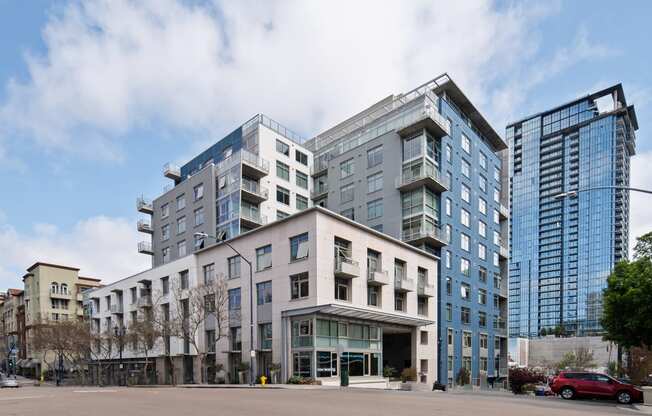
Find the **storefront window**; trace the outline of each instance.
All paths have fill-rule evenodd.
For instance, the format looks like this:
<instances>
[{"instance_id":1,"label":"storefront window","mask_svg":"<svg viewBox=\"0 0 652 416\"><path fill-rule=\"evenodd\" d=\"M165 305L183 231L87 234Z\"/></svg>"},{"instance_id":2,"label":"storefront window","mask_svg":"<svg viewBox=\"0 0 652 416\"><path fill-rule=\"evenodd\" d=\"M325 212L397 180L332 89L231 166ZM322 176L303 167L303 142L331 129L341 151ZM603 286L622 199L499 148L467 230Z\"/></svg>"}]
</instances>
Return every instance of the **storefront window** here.
<instances>
[{"instance_id":1,"label":"storefront window","mask_svg":"<svg viewBox=\"0 0 652 416\"><path fill-rule=\"evenodd\" d=\"M337 376L337 353L326 351L317 351L317 377L328 377Z\"/></svg>"},{"instance_id":2,"label":"storefront window","mask_svg":"<svg viewBox=\"0 0 652 416\"><path fill-rule=\"evenodd\" d=\"M294 352L293 355L293 375L306 378L311 377L312 359L312 352Z\"/></svg>"}]
</instances>

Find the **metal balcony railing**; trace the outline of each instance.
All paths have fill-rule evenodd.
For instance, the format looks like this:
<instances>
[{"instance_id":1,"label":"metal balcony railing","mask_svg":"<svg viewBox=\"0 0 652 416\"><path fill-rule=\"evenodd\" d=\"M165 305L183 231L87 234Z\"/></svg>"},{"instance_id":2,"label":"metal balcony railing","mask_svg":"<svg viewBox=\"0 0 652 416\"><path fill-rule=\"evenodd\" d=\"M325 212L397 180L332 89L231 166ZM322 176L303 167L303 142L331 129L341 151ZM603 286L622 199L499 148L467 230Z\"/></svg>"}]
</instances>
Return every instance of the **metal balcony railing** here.
<instances>
[{"instance_id":1,"label":"metal balcony railing","mask_svg":"<svg viewBox=\"0 0 652 416\"><path fill-rule=\"evenodd\" d=\"M269 194L268 189L260 185L256 182L243 179L241 185L242 189L252 194L258 195L260 197L264 199L268 199Z\"/></svg>"},{"instance_id":2,"label":"metal balcony railing","mask_svg":"<svg viewBox=\"0 0 652 416\"><path fill-rule=\"evenodd\" d=\"M170 179L177 180L181 178L180 168L177 166L170 163L166 163L163 168L163 170L164 176Z\"/></svg>"},{"instance_id":3,"label":"metal balcony railing","mask_svg":"<svg viewBox=\"0 0 652 416\"><path fill-rule=\"evenodd\" d=\"M152 214L153 212L153 206L151 201L142 196L137 198L137 210L140 212L148 214Z\"/></svg>"}]
</instances>

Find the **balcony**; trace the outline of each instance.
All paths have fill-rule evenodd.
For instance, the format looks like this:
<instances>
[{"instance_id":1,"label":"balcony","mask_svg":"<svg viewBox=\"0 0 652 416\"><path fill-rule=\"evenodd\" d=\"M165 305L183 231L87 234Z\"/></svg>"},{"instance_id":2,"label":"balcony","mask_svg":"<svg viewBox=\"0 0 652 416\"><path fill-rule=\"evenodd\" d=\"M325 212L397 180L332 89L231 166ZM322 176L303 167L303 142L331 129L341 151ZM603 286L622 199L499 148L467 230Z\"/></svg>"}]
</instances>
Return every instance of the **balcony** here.
<instances>
[{"instance_id":1,"label":"balcony","mask_svg":"<svg viewBox=\"0 0 652 416\"><path fill-rule=\"evenodd\" d=\"M313 165L311 168L311 176L317 176L323 172L327 171L328 167L328 160L325 158L328 156L321 156L323 157L316 158L313 163Z\"/></svg>"},{"instance_id":2,"label":"balcony","mask_svg":"<svg viewBox=\"0 0 652 416\"><path fill-rule=\"evenodd\" d=\"M441 175L440 170L434 167L426 168L422 167L418 172L406 174L406 173L401 174L401 176L396 178L395 183L396 188L400 191L409 191L424 186L433 191L439 193L444 192L450 189L450 184L447 178Z\"/></svg>"},{"instance_id":3,"label":"balcony","mask_svg":"<svg viewBox=\"0 0 652 416\"><path fill-rule=\"evenodd\" d=\"M164 176L170 179L177 181L181 179L181 176L180 169L178 166L168 163L166 165L165 163L163 170Z\"/></svg>"},{"instance_id":4,"label":"balcony","mask_svg":"<svg viewBox=\"0 0 652 416\"><path fill-rule=\"evenodd\" d=\"M447 241L439 227L430 226L428 227L423 227L420 229L413 229L403 230L401 237L404 242L415 245L420 245L424 243L437 247L442 247L447 245Z\"/></svg>"},{"instance_id":5,"label":"balcony","mask_svg":"<svg viewBox=\"0 0 652 416\"><path fill-rule=\"evenodd\" d=\"M111 314L123 314L124 312L123 306L122 303L115 303L117 304L113 304L110 306L110 310Z\"/></svg>"},{"instance_id":6,"label":"balcony","mask_svg":"<svg viewBox=\"0 0 652 416\"><path fill-rule=\"evenodd\" d=\"M395 277L394 282L395 290L401 292L405 292L414 291L414 280L404 276L402 277Z\"/></svg>"},{"instance_id":7,"label":"balcony","mask_svg":"<svg viewBox=\"0 0 652 416\"><path fill-rule=\"evenodd\" d=\"M268 200L269 194L268 189L262 186L256 182L243 179L241 184L242 198L247 201L257 204Z\"/></svg>"},{"instance_id":8,"label":"balcony","mask_svg":"<svg viewBox=\"0 0 652 416\"><path fill-rule=\"evenodd\" d=\"M494 321L493 327L495 331L499 334L505 334L506 332L506 320L503 318L495 318Z\"/></svg>"},{"instance_id":9,"label":"balcony","mask_svg":"<svg viewBox=\"0 0 652 416\"><path fill-rule=\"evenodd\" d=\"M144 220L139 220L137 223L137 231L149 234L153 234L153 230L150 223L148 221Z\"/></svg>"},{"instance_id":10,"label":"balcony","mask_svg":"<svg viewBox=\"0 0 652 416\"><path fill-rule=\"evenodd\" d=\"M419 296L430 297L434 297L435 295L435 287L434 285L427 282L419 282L417 286L417 293Z\"/></svg>"},{"instance_id":11,"label":"balcony","mask_svg":"<svg viewBox=\"0 0 652 416\"><path fill-rule=\"evenodd\" d=\"M499 212L500 220L507 220L509 217L509 211L507 207L501 203L499 207Z\"/></svg>"},{"instance_id":12,"label":"balcony","mask_svg":"<svg viewBox=\"0 0 652 416\"><path fill-rule=\"evenodd\" d=\"M256 228L267 223L267 217L261 214L256 210L244 208L241 209L240 219L241 225L247 228Z\"/></svg>"},{"instance_id":13,"label":"balcony","mask_svg":"<svg viewBox=\"0 0 652 416\"><path fill-rule=\"evenodd\" d=\"M153 207L152 202L148 200L141 196L137 200L137 210L142 213L152 215L153 213Z\"/></svg>"},{"instance_id":14,"label":"balcony","mask_svg":"<svg viewBox=\"0 0 652 416\"><path fill-rule=\"evenodd\" d=\"M368 270L367 275L367 281L369 285L386 285L390 283L388 272L384 270Z\"/></svg>"},{"instance_id":15,"label":"balcony","mask_svg":"<svg viewBox=\"0 0 652 416\"><path fill-rule=\"evenodd\" d=\"M154 254L151 243L146 241L142 241L138 243L138 252L142 254L152 255Z\"/></svg>"},{"instance_id":16,"label":"balcony","mask_svg":"<svg viewBox=\"0 0 652 416\"><path fill-rule=\"evenodd\" d=\"M325 186L320 186L313 189L311 193L311 199L317 199L327 194L329 190L327 185L323 185Z\"/></svg>"},{"instance_id":17,"label":"balcony","mask_svg":"<svg viewBox=\"0 0 652 416\"><path fill-rule=\"evenodd\" d=\"M351 258L350 255L346 255L342 253L335 255L334 264L334 273L335 277L342 278L357 278L360 274L360 270L359 263Z\"/></svg>"},{"instance_id":18,"label":"balcony","mask_svg":"<svg viewBox=\"0 0 652 416\"><path fill-rule=\"evenodd\" d=\"M50 288L50 289L49 293L51 298L64 299L68 299L68 300L72 299L73 295L70 291L58 289Z\"/></svg>"},{"instance_id":19,"label":"balcony","mask_svg":"<svg viewBox=\"0 0 652 416\"><path fill-rule=\"evenodd\" d=\"M435 104L426 100L426 104L419 109L420 111L410 115L409 121L405 121L404 127L400 128L397 132L401 137L405 137L410 136L425 129L436 138L441 138L450 134L450 128L447 120L438 112L434 106Z\"/></svg>"},{"instance_id":20,"label":"balcony","mask_svg":"<svg viewBox=\"0 0 652 416\"><path fill-rule=\"evenodd\" d=\"M506 245L501 240L501 243L499 249L499 256L504 259L508 259L509 257L509 251Z\"/></svg>"},{"instance_id":21,"label":"balcony","mask_svg":"<svg viewBox=\"0 0 652 416\"><path fill-rule=\"evenodd\" d=\"M146 295L141 295L138 299L136 305L140 308L151 307L152 305L152 300L151 295L145 294Z\"/></svg>"},{"instance_id":22,"label":"balcony","mask_svg":"<svg viewBox=\"0 0 652 416\"><path fill-rule=\"evenodd\" d=\"M269 174L269 162L255 154L243 149L239 152L242 164L242 174L255 179L259 179Z\"/></svg>"}]
</instances>

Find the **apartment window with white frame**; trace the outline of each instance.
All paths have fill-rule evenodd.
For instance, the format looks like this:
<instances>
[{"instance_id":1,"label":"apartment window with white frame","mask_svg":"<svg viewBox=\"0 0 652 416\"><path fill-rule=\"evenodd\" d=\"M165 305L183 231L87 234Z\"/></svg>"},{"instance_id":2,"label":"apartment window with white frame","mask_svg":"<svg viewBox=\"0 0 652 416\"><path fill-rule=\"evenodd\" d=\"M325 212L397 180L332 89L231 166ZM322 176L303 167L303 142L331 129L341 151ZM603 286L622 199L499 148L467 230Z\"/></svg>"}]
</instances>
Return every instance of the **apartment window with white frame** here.
<instances>
[{"instance_id":1,"label":"apartment window with white frame","mask_svg":"<svg viewBox=\"0 0 652 416\"><path fill-rule=\"evenodd\" d=\"M470 171L471 171L469 162L464 159L462 159L461 162L461 171L464 176L468 178L470 178Z\"/></svg>"},{"instance_id":2,"label":"apartment window with white frame","mask_svg":"<svg viewBox=\"0 0 652 416\"><path fill-rule=\"evenodd\" d=\"M445 240L448 244L449 243L452 241L452 225L450 224L446 224L444 228L445 232Z\"/></svg>"},{"instance_id":3,"label":"apartment window with white frame","mask_svg":"<svg viewBox=\"0 0 652 416\"><path fill-rule=\"evenodd\" d=\"M460 296L462 300L468 301L470 300L471 292L471 288L469 284L465 283L461 283L460 288Z\"/></svg>"},{"instance_id":4,"label":"apartment window with white frame","mask_svg":"<svg viewBox=\"0 0 652 416\"><path fill-rule=\"evenodd\" d=\"M493 254L493 262L494 266L498 267L499 265L499 254L495 252Z\"/></svg>"},{"instance_id":5,"label":"apartment window with white frame","mask_svg":"<svg viewBox=\"0 0 652 416\"><path fill-rule=\"evenodd\" d=\"M383 146L381 145L371 149L367 151L367 158L368 168L375 167L383 162Z\"/></svg>"},{"instance_id":6,"label":"apartment window with white frame","mask_svg":"<svg viewBox=\"0 0 652 416\"><path fill-rule=\"evenodd\" d=\"M299 151L300 150L295 150L295 160L300 163L304 165L304 166L308 166L308 155L304 153Z\"/></svg>"},{"instance_id":7,"label":"apartment window with white frame","mask_svg":"<svg viewBox=\"0 0 652 416\"><path fill-rule=\"evenodd\" d=\"M308 175L302 172L297 170L296 173L296 185L304 189L308 189Z\"/></svg>"},{"instance_id":8,"label":"apartment window with white frame","mask_svg":"<svg viewBox=\"0 0 652 416\"><path fill-rule=\"evenodd\" d=\"M309 296L309 276L307 272L296 275L290 276L291 288L291 299L299 299L304 298Z\"/></svg>"},{"instance_id":9,"label":"apartment window with white frame","mask_svg":"<svg viewBox=\"0 0 652 416\"><path fill-rule=\"evenodd\" d=\"M445 203L445 211L447 216L452 216L452 202L450 198L446 198Z\"/></svg>"},{"instance_id":10,"label":"apartment window with white frame","mask_svg":"<svg viewBox=\"0 0 652 416\"><path fill-rule=\"evenodd\" d=\"M290 180L290 169L288 165L279 161L276 161L276 176L283 180L288 181Z\"/></svg>"},{"instance_id":11,"label":"apartment window with white frame","mask_svg":"<svg viewBox=\"0 0 652 416\"><path fill-rule=\"evenodd\" d=\"M449 296L453 295L452 294L452 278L450 277L446 277L446 294Z\"/></svg>"},{"instance_id":12,"label":"apartment window with white frame","mask_svg":"<svg viewBox=\"0 0 652 416\"><path fill-rule=\"evenodd\" d=\"M203 183L198 185L197 185L193 188L193 192L194 200L196 201L202 198L203 198L204 190Z\"/></svg>"},{"instance_id":13,"label":"apartment window with white frame","mask_svg":"<svg viewBox=\"0 0 652 416\"><path fill-rule=\"evenodd\" d=\"M494 209L494 216L493 214L494 222L495 224L499 224L500 221L499 212L498 210Z\"/></svg>"},{"instance_id":14,"label":"apartment window with white frame","mask_svg":"<svg viewBox=\"0 0 652 416\"><path fill-rule=\"evenodd\" d=\"M185 195L181 195L176 199L177 211L182 209L185 208L186 203L185 202Z\"/></svg>"},{"instance_id":15,"label":"apartment window with white frame","mask_svg":"<svg viewBox=\"0 0 652 416\"><path fill-rule=\"evenodd\" d=\"M493 241L495 245L500 245L500 235L498 231L493 231Z\"/></svg>"},{"instance_id":16,"label":"apartment window with white frame","mask_svg":"<svg viewBox=\"0 0 652 416\"><path fill-rule=\"evenodd\" d=\"M169 205L168 203L161 205L161 218L165 218L169 216Z\"/></svg>"},{"instance_id":17,"label":"apartment window with white frame","mask_svg":"<svg viewBox=\"0 0 652 416\"><path fill-rule=\"evenodd\" d=\"M228 267L227 275L229 280L233 279L240 278L241 274L241 260L240 256L234 256L227 259Z\"/></svg>"},{"instance_id":18,"label":"apartment window with white frame","mask_svg":"<svg viewBox=\"0 0 652 416\"><path fill-rule=\"evenodd\" d=\"M488 347L488 338L487 334L480 334L479 339L480 349L487 349Z\"/></svg>"},{"instance_id":19,"label":"apartment window with white frame","mask_svg":"<svg viewBox=\"0 0 652 416\"><path fill-rule=\"evenodd\" d=\"M465 259L466 258L461 258L460 261L460 271L464 276L469 277L470 275L470 264L469 260Z\"/></svg>"},{"instance_id":20,"label":"apartment window with white frame","mask_svg":"<svg viewBox=\"0 0 652 416\"><path fill-rule=\"evenodd\" d=\"M466 251L469 252L470 250L470 237L467 235L463 233L460 233L460 241L461 249Z\"/></svg>"},{"instance_id":21,"label":"apartment window with white frame","mask_svg":"<svg viewBox=\"0 0 652 416\"><path fill-rule=\"evenodd\" d=\"M445 149L445 153L446 161L450 163L452 162L452 147L448 144L446 144Z\"/></svg>"},{"instance_id":22,"label":"apartment window with white frame","mask_svg":"<svg viewBox=\"0 0 652 416\"><path fill-rule=\"evenodd\" d=\"M486 305L487 301L487 293L486 289L478 289L478 303L481 305Z\"/></svg>"},{"instance_id":23,"label":"apartment window with white frame","mask_svg":"<svg viewBox=\"0 0 652 416\"><path fill-rule=\"evenodd\" d=\"M183 257L185 256L187 252L186 245L186 241L184 240L177 242L177 246L178 258Z\"/></svg>"},{"instance_id":24,"label":"apartment window with white frame","mask_svg":"<svg viewBox=\"0 0 652 416\"><path fill-rule=\"evenodd\" d=\"M367 203L367 219L370 220L382 217L383 215L383 199L381 198Z\"/></svg>"},{"instance_id":25,"label":"apartment window with white frame","mask_svg":"<svg viewBox=\"0 0 652 416\"><path fill-rule=\"evenodd\" d=\"M450 251L446 251L445 254L445 265L447 269L451 269L452 265L452 255Z\"/></svg>"},{"instance_id":26,"label":"apartment window with white frame","mask_svg":"<svg viewBox=\"0 0 652 416\"><path fill-rule=\"evenodd\" d=\"M468 154L471 154L471 144L470 140L466 134L462 133L461 134L462 149Z\"/></svg>"},{"instance_id":27,"label":"apartment window with white frame","mask_svg":"<svg viewBox=\"0 0 652 416\"><path fill-rule=\"evenodd\" d=\"M461 223L465 226L469 228L470 228L470 213L466 210L463 208L461 208Z\"/></svg>"},{"instance_id":28,"label":"apartment window with white frame","mask_svg":"<svg viewBox=\"0 0 652 416\"><path fill-rule=\"evenodd\" d=\"M484 244L480 243L478 245L478 257L482 260L486 260L486 247Z\"/></svg>"},{"instance_id":29,"label":"apartment window with white frame","mask_svg":"<svg viewBox=\"0 0 652 416\"><path fill-rule=\"evenodd\" d=\"M343 203L353 201L354 197L354 189L355 187L354 183L353 183L342 186L340 189L340 202Z\"/></svg>"},{"instance_id":30,"label":"apartment window with white frame","mask_svg":"<svg viewBox=\"0 0 652 416\"><path fill-rule=\"evenodd\" d=\"M466 348L472 348L472 336L471 332L465 331L463 333L463 347Z\"/></svg>"},{"instance_id":31,"label":"apartment window with white frame","mask_svg":"<svg viewBox=\"0 0 652 416\"><path fill-rule=\"evenodd\" d=\"M481 175L478 175L478 184L479 188L482 192L486 192L487 188L487 181L485 177Z\"/></svg>"},{"instance_id":32,"label":"apartment window with white frame","mask_svg":"<svg viewBox=\"0 0 652 416\"><path fill-rule=\"evenodd\" d=\"M296 209L299 210L303 210L308 208L308 198L304 196L297 194L296 195L295 199Z\"/></svg>"},{"instance_id":33,"label":"apartment window with white frame","mask_svg":"<svg viewBox=\"0 0 652 416\"><path fill-rule=\"evenodd\" d=\"M201 207L194 211L194 220L195 226L203 225L204 221L204 209L205 208Z\"/></svg>"},{"instance_id":34,"label":"apartment window with white frame","mask_svg":"<svg viewBox=\"0 0 652 416\"><path fill-rule=\"evenodd\" d=\"M256 249L256 267L257 271L261 271L272 267L272 245L267 245Z\"/></svg>"},{"instance_id":35,"label":"apartment window with white frame","mask_svg":"<svg viewBox=\"0 0 652 416\"><path fill-rule=\"evenodd\" d=\"M481 220L479 220L478 223L478 232L481 237L486 238L486 224Z\"/></svg>"},{"instance_id":36,"label":"apartment window with white frame","mask_svg":"<svg viewBox=\"0 0 652 416\"><path fill-rule=\"evenodd\" d=\"M166 224L161 227L161 241L165 241L169 239L170 237L170 225L168 224Z\"/></svg>"},{"instance_id":37,"label":"apartment window with white frame","mask_svg":"<svg viewBox=\"0 0 652 416\"><path fill-rule=\"evenodd\" d=\"M215 267L214 263L209 263L211 264L204 265L203 268L203 283L206 284L210 284L214 281L215 275Z\"/></svg>"},{"instance_id":38,"label":"apartment window with white frame","mask_svg":"<svg viewBox=\"0 0 652 416\"><path fill-rule=\"evenodd\" d=\"M479 164L481 168L486 170L487 168L487 159L486 155L482 152L479 152Z\"/></svg>"},{"instance_id":39,"label":"apartment window with white frame","mask_svg":"<svg viewBox=\"0 0 652 416\"><path fill-rule=\"evenodd\" d=\"M378 172L378 173L371 175L367 177L368 193L379 191L383 189L383 174L382 172Z\"/></svg>"},{"instance_id":40,"label":"apartment window with white frame","mask_svg":"<svg viewBox=\"0 0 652 416\"><path fill-rule=\"evenodd\" d=\"M290 238L290 261L294 261L302 259L307 258L309 254L309 238L308 233L304 233Z\"/></svg>"},{"instance_id":41,"label":"apartment window with white frame","mask_svg":"<svg viewBox=\"0 0 652 416\"><path fill-rule=\"evenodd\" d=\"M177 234L180 234L185 232L186 230L186 218L187 217L183 216L177 219Z\"/></svg>"},{"instance_id":42,"label":"apartment window with white frame","mask_svg":"<svg viewBox=\"0 0 652 416\"><path fill-rule=\"evenodd\" d=\"M285 143L282 141L277 139L276 142L276 150L277 152L289 157L289 146Z\"/></svg>"},{"instance_id":43,"label":"apartment window with white frame","mask_svg":"<svg viewBox=\"0 0 652 416\"><path fill-rule=\"evenodd\" d=\"M487 204L485 200L483 198L479 198L478 201L478 208L479 212L486 215L487 208Z\"/></svg>"},{"instance_id":44,"label":"apartment window with white frame","mask_svg":"<svg viewBox=\"0 0 652 416\"><path fill-rule=\"evenodd\" d=\"M355 160L352 158L347 160L340 163L340 178L343 179L348 177L354 174L355 172Z\"/></svg>"},{"instance_id":45,"label":"apartment window with white frame","mask_svg":"<svg viewBox=\"0 0 652 416\"><path fill-rule=\"evenodd\" d=\"M276 192L276 201L289 206L290 204L290 192L288 189L278 186L277 185Z\"/></svg>"},{"instance_id":46,"label":"apartment window with white frame","mask_svg":"<svg viewBox=\"0 0 652 416\"><path fill-rule=\"evenodd\" d=\"M462 200L468 203L470 203L470 189L467 185L463 184L461 184L461 196Z\"/></svg>"}]
</instances>

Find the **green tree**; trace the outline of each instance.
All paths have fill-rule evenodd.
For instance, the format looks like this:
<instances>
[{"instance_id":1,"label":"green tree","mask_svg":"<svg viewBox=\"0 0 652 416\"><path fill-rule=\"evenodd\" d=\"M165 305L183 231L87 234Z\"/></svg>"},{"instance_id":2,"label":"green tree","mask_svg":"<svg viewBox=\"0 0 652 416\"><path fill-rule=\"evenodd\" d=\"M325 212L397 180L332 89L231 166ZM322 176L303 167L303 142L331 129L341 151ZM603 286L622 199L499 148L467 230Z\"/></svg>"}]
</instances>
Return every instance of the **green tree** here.
<instances>
[{"instance_id":1,"label":"green tree","mask_svg":"<svg viewBox=\"0 0 652 416\"><path fill-rule=\"evenodd\" d=\"M634 255L634 259L637 260L645 258L652 259L652 232L649 232L637 238L637 242L634 248L635 253Z\"/></svg>"},{"instance_id":2,"label":"green tree","mask_svg":"<svg viewBox=\"0 0 652 416\"><path fill-rule=\"evenodd\" d=\"M587 347L580 347L572 351L568 351L556 365L557 368L561 370L565 369L576 370L583 370L595 367L596 363L595 363L593 354Z\"/></svg>"},{"instance_id":3,"label":"green tree","mask_svg":"<svg viewBox=\"0 0 652 416\"><path fill-rule=\"evenodd\" d=\"M605 331L604 339L611 341L626 349L630 349L634 347L647 347L652 346L652 299L652 260L641 253L645 253L644 248L641 252L637 251L637 260L632 262L622 261L616 265L613 272L608 279L608 285L604 292L602 325ZM640 238L637 246L641 245L641 238L648 236L647 234Z\"/></svg>"}]
</instances>

